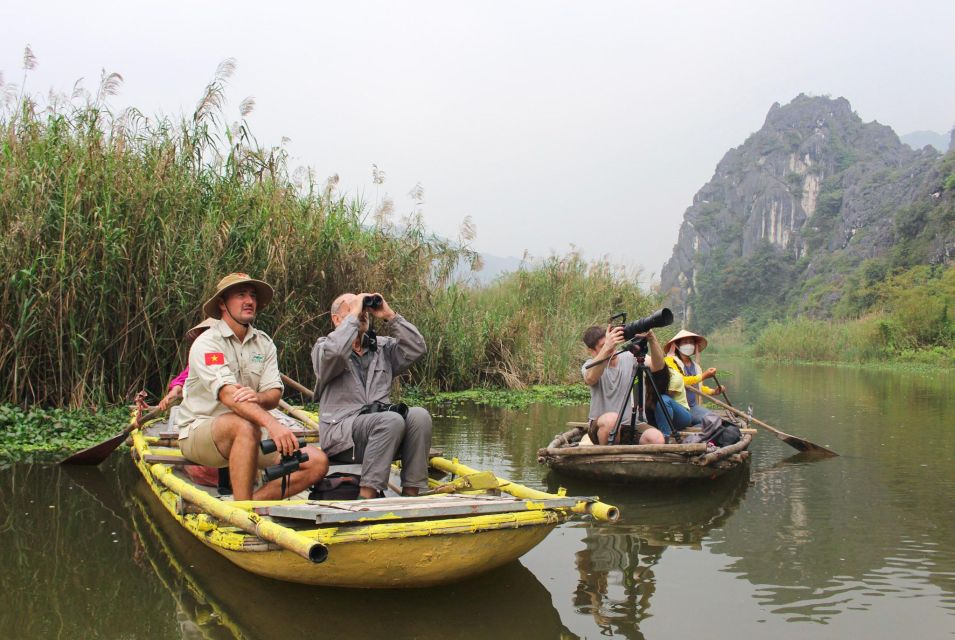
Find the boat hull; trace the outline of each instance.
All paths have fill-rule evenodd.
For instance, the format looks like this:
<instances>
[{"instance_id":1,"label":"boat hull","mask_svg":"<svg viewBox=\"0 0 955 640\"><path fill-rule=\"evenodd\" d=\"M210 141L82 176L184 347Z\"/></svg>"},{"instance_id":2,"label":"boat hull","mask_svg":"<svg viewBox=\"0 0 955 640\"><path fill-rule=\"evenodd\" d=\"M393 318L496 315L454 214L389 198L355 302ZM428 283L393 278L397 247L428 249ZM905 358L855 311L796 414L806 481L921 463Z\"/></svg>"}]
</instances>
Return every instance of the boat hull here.
<instances>
[{"instance_id":1,"label":"boat hull","mask_svg":"<svg viewBox=\"0 0 955 640\"><path fill-rule=\"evenodd\" d=\"M548 463L551 469L560 474L576 478L597 481L609 481L617 483L680 482L697 481L713 479L731 472L746 464L746 461L740 463L715 466L701 466L686 462L676 462L669 460L651 460L645 459L621 460L621 456L604 456L594 455L571 460L555 460Z\"/></svg>"},{"instance_id":2,"label":"boat hull","mask_svg":"<svg viewBox=\"0 0 955 640\"><path fill-rule=\"evenodd\" d=\"M581 446L581 441L586 432L586 423L569 423L573 428L556 436L547 447L538 450L538 461L559 474L592 481L626 484L649 483L679 483L714 479L748 465L750 454L748 450L752 439L752 433L745 433L739 442L717 449L703 443L677 444L596 446L589 444Z\"/></svg>"},{"instance_id":3,"label":"boat hull","mask_svg":"<svg viewBox=\"0 0 955 640\"><path fill-rule=\"evenodd\" d=\"M255 513L266 513L276 502L238 503L217 500L190 483L166 461L174 455L152 453L143 434L133 432L133 457L144 481L144 489L155 499L166 517L233 564L253 574L277 580L313 585L374 589L429 587L457 582L513 562L542 541L559 524L575 512L592 514L594 518L611 519L617 517L616 508L590 499L567 498L537 491L498 479L510 497L501 510L471 501L464 511L448 505L447 499L429 508L430 497L413 504L443 514L435 517L405 516L387 511L392 507L378 507L377 516L346 523L336 510L336 521L320 524L313 520L275 520ZM456 462L436 457L430 461L439 470L464 475L474 471ZM306 547L318 545L327 551L327 557L314 563L298 552L303 542ZM317 509L339 509L322 503L293 500L282 505L317 505ZM279 528L288 535L267 535L266 526L270 531ZM375 512L373 501L368 502L371 512ZM247 515L237 518L236 511ZM290 536L298 542L288 543ZM492 495L487 500L499 500Z\"/></svg>"},{"instance_id":4,"label":"boat hull","mask_svg":"<svg viewBox=\"0 0 955 640\"><path fill-rule=\"evenodd\" d=\"M516 560L543 540L555 527L556 523L470 533L347 543L331 546L328 560L320 564L311 563L291 552L283 550L260 552L231 551L211 544L207 545L239 567L261 576L285 581L314 585L359 588L419 588L453 583L478 575Z\"/></svg>"}]
</instances>

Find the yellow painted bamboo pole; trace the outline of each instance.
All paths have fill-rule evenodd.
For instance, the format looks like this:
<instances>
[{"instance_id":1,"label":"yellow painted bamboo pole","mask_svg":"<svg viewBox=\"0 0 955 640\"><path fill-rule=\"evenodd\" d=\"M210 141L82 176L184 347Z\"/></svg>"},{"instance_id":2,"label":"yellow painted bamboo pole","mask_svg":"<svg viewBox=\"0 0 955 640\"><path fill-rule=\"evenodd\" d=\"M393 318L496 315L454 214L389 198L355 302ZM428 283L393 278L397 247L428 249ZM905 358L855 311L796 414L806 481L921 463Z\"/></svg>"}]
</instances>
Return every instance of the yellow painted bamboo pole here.
<instances>
[{"instance_id":1,"label":"yellow painted bamboo pole","mask_svg":"<svg viewBox=\"0 0 955 640\"><path fill-rule=\"evenodd\" d=\"M620 517L619 508L602 502L589 502L581 500L571 509L574 513L591 515L598 520L615 521ZM501 490L518 498L533 500L542 500L560 498L560 496L532 489L506 479L498 478ZM463 475L478 473L478 471L460 463L456 460L449 460L438 456L430 458L430 464L434 467L445 472Z\"/></svg>"},{"instance_id":2,"label":"yellow painted bamboo pole","mask_svg":"<svg viewBox=\"0 0 955 640\"><path fill-rule=\"evenodd\" d=\"M174 475L171 468L161 463L150 466L151 474L160 482L185 500L199 507L205 512L242 530L278 545L314 563L322 563L327 557L328 551L326 546L293 530L286 528L260 516L252 511L247 511L217 499L198 489Z\"/></svg>"},{"instance_id":3,"label":"yellow painted bamboo pole","mask_svg":"<svg viewBox=\"0 0 955 640\"><path fill-rule=\"evenodd\" d=\"M293 407L283 400L279 400L279 407L287 414L301 421L308 428L317 431L319 430L319 424L315 422L311 415L300 409Z\"/></svg>"}]
</instances>

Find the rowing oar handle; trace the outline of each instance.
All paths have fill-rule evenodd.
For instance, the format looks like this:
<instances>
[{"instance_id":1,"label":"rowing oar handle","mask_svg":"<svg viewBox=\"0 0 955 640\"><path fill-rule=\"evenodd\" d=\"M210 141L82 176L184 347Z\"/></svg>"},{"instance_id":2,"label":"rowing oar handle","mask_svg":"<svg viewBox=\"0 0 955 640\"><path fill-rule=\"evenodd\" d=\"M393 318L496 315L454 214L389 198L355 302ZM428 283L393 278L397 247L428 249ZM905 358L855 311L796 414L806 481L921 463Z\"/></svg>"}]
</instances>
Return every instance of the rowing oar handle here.
<instances>
[{"instance_id":1,"label":"rowing oar handle","mask_svg":"<svg viewBox=\"0 0 955 640\"><path fill-rule=\"evenodd\" d=\"M156 418L165 413L165 411L157 407L143 416L132 422L123 430L127 434L134 430L139 428L147 422Z\"/></svg>"},{"instance_id":2,"label":"rowing oar handle","mask_svg":"<svg viewBox=\"0 0 955 640\"><path fill-rule=\"evenodd\" d=\"M713 378L720 389L723 396L726 400L727 404L732 405L732 404L725 391L725 387L719 381L714 373Z\"/></svg>"},{"instance_id":3,"label":"rowing oar handle","mask_svg":"<svg viewBox=\"0 0 955 640\"><path fill-rule=\"evenodd\" d=\"M691 386L687 386L686 389L711 402L749 421L751 421L777 434L788 435L740 410L717 399L712 396L708 396L701 391Z\"/></svg>"},{"instance_id":4,"label":"rowing oar handle","mask_svg":"<svg viewBox=\"0 0 955 640\"><path fill-rule=\"evenodd\" d=\"M281 378L283 383L299 392L305 397L309 399L314 399L314 392L285 374L281 374Z\"/></svg>"}]
</instances>

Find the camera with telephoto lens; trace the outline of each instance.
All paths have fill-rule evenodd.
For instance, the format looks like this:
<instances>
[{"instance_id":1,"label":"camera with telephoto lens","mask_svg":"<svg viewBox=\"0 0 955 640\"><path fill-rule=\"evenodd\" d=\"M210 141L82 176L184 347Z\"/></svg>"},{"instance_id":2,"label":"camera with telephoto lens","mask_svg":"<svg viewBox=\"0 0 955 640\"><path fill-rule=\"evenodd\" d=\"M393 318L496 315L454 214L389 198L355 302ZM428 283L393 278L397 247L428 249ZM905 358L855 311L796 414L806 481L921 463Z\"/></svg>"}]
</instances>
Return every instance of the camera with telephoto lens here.
<instances>
[{"instance_id":1,"label":"camera with telephoto lens","mask_svg":"<svg viewBox=\"0 0 955 640\"><path fill-rule=\"evenodd\" d=\"M382 306L384 301L382 296L377 294L372 295L364 296L362 300L362 305L363 309L378 309Z\"/></svg>"},{"instance_id":2,"label":"camera with telephoto lens","mask_svg":"<svg viewBox=\"0 0 955 640\"><path fill-rule=\"evenodd\" d=\"M651 329L667 326L673 323L674 317L672 311L668 308L662 308L649 316L634 321L630 323L626 323L627 313L617 313L609 319L609 324L623 329L623 338L626 340L631 340L638 334L645 333ZM646 338L642 338L633 344L639 352L645 354L648 348ZM614 323L619 319L621 323Z\"/></svg>"},{"instance_id":3,"label":"camera with telephoto lens","mask_svg":"<svg viewBox=\"0 0 955 640\"><path fill-rule=\"evenodd\" d=\"M291 474L298 470L301 464L309 460L309 455L300 449L306 445L304 438L298 438L297 441L300 448L293 451L291 455L282 455L278 464L267 467L262 471L267 483L277 479ZM277 447L274 441L270 439L261 440L260 446L263 453L268 454L275 452Z\"/></svg>"}]
</instances>

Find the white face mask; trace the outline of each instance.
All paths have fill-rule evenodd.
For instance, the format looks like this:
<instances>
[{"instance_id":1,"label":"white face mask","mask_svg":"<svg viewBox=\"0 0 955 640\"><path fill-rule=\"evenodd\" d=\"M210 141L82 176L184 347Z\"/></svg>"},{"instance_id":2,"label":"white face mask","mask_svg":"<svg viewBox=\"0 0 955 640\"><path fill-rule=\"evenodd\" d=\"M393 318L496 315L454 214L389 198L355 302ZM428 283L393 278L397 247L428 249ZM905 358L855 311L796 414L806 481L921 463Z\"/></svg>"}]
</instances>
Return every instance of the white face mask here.
<instances>
[{"instance_id":1,"label":"white face mask","mask_svg":"<svg viewBox=\"0 0 955 640\"><path fill-rule=\"evenodd\" d=\"M696 349L695 345L691 343L692 344L684 344L679 346L678 349L680 353L686 356L691 356L695 353Z\"/></svg>"}]
</instances>

